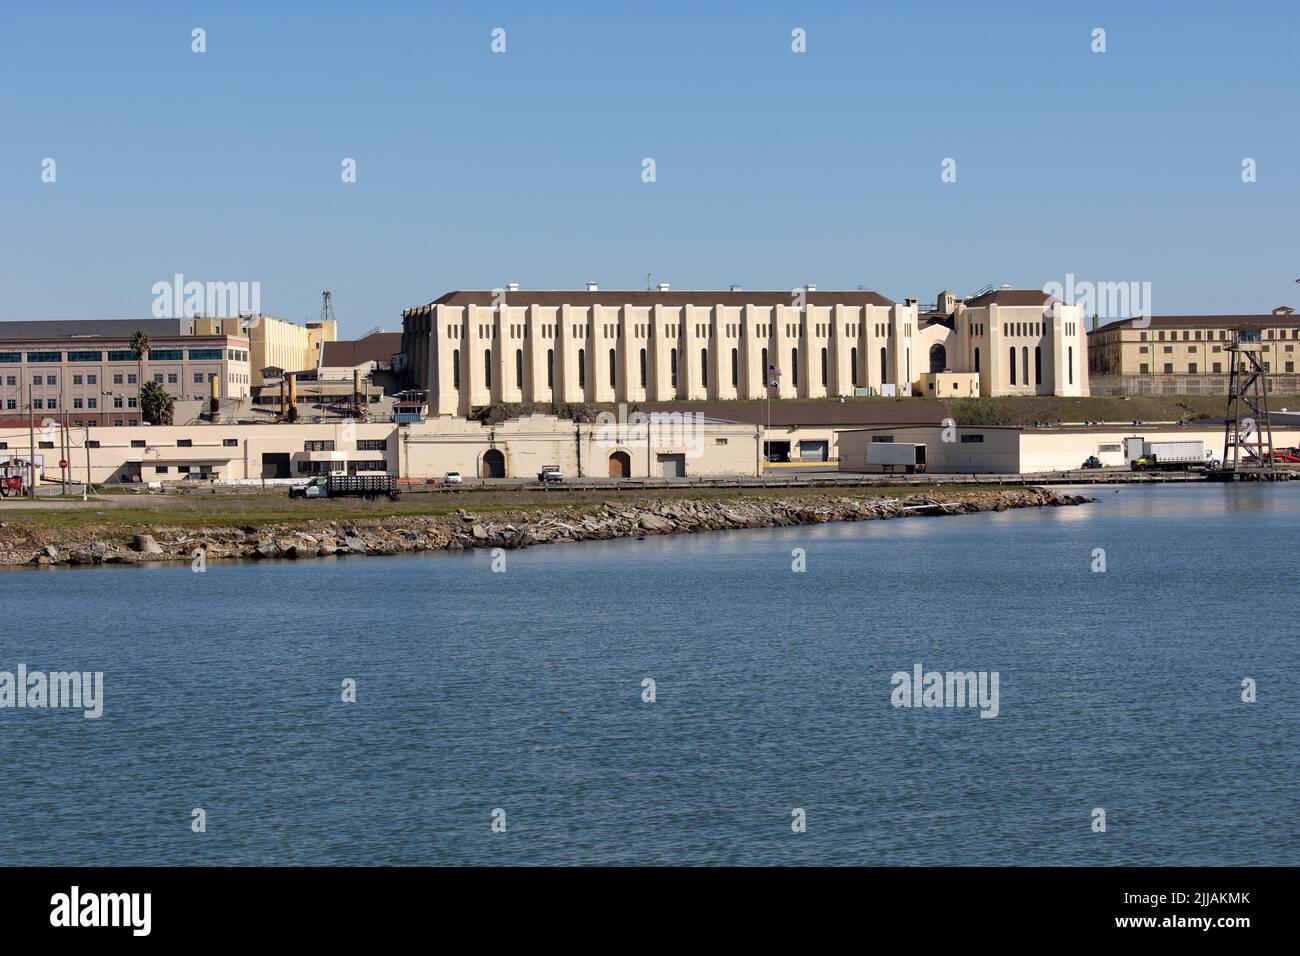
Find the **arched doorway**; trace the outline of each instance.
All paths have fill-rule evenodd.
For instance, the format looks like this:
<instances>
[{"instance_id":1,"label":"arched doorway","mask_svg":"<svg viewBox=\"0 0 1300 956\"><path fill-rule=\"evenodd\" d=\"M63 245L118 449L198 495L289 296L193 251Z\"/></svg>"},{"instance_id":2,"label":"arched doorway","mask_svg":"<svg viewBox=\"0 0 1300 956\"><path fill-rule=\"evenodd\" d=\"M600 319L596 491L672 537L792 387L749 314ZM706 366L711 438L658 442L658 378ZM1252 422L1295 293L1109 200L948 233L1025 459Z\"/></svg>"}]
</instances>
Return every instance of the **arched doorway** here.
<instances>
[{"instance_id":1,"label":"arched doorway","mask_svg":"<svg viewBox=\"0 0 1300 956\"><path fill-rule=\"evenodd\" d=\"M608 467L608 475L612 478L631 478L631 464L630 455L624 451L615 451L609 456Z\"/></svg>"},{"instance_id":2,"label":"arched doorway","mask_svg":"<svg viewBox=\"0 0 1300 956\"><path fill-rule=\"evenodd\" d=\"M945 371L947 367L946 350L942 344L936 343L930 348L929 355L929 371L932 373L940 373Z\"/></svg>"},{"instance_id":3,"label":"arched doorway","mask_svg":"<svg viewBox=\"0 0 1300 956\"><path fill-rule=\"evenodd\" d=\"M503 452L497 449L490 449L484 453L482 461L482 478L505 478L505 461Z\"/></svg>"}]
</instances>

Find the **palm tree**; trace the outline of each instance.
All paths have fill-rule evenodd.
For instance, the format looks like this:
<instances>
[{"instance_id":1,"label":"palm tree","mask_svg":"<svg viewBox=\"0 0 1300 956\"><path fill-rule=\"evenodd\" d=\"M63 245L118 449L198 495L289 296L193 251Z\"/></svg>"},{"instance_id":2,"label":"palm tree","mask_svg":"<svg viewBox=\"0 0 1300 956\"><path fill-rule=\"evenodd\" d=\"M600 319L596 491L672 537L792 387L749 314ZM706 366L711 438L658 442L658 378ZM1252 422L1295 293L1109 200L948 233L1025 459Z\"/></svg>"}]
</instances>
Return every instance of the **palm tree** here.
<instances>
[{"instance_id":1,"label":"palm tree","mask_svg":"<svg viewBox=\"0 0 1300 956\"><path fill-rule=\"evenodd\" d=\"M168 425L173 424L174 404L164 387L151 380L141 388L140 409L143 419L153 425Z\"/></svg>"},{"instance_id":2,"label":"palm tree","mask_svg":"<svg viewBox=\"0 0 1300 956\"><path fill-rule=\"evenodd\" d=\"M150 352L151 344L148 334L143 329L138 329L132 335L129 341L129 348L136 355L138 364L137 393L138 400L142 400L141 390L144 382L143 375L143 359Z\"/></svg>"}]
</instances>

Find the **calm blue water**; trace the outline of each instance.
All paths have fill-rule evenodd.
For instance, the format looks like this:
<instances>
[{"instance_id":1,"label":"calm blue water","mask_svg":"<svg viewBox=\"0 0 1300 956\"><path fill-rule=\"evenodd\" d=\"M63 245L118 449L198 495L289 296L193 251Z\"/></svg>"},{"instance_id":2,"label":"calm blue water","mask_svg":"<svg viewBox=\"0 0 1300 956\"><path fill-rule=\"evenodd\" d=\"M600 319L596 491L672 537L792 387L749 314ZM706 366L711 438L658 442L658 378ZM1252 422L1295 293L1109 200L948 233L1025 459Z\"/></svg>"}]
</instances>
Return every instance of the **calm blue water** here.
<instances>
[{"instance_id":1,"label":"calm blue water","mask_svg":"<svg viewBox=\"0 0 1300 956\"><path fill-rule=\"evenodd\" d=\"M508 554L506 573L492 573L488 553L208 567L69 569L0 573L0 668L103 670L106 713L96 721L68 711L0 710L0 864L1300 864L1300 654L1297 633L1300 486L1102 489L1088 507L544 547ZM918 663L937 670L998 670L1001 715L980 720L974 710L899 710L890 705L890 675ZM358 681L358 703L340 702L342 679ZM191 833L191 808L207 810L207 833ZM1241 678L1258 681L1258 702L1241 702ZM1106 808L1108 833L1090 832L1094 807ZM793 807L807 810L807 833L790 832ZM807 573L791 573L792 548L806 549ZM493 808L506 810L507 833L489 831ZM642 678L656 679L658 701L641 702ZM1107 573L1091 573L1093 548L1106 549Z\"/></svg>"}]
</instances>

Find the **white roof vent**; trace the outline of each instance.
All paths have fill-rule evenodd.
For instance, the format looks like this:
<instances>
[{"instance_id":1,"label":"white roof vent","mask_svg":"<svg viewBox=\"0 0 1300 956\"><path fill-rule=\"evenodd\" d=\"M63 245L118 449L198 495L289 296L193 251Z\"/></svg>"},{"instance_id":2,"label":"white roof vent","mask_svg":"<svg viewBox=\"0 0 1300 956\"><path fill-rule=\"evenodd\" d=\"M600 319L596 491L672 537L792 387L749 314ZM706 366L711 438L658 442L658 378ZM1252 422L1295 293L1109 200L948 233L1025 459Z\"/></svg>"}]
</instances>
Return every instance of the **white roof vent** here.
<instances>
[{"instance_id":1,"label":"white roof vent","mask_svg":"<svg viewBox=\"0 0 1300 956\"><path fill-rule=\"evenodd\" d=\"M512 282L507 284L507 292L518 292L520 288L518 282Z\"/></svg>"},{"instance_id":2,"label":"white roof vent","mask_svg":"<svg viewBox=\"0 0 1300 956\"><path fill-rule=\"evenodd\" d=\"M817 288L815 284L811 283L807 283L804 287L806 292L815 292Z\"/></svg>"},{"instance_id":3,"label":"white roof vent","mask_svg":"<svg viewBox=\"0 0 1300 956\"><path fill-rule=\"evenodd\" d=\"M1009 290L1013 288L1011 284L1003 283L998 287L1002 290Z\"/></svg>"},{"instance_id":4,"label":"white roof vent","mask_svg":"<svg viewBox=\"0 0 1300 956\"><path fill-rule=\"evenodd\" d=\"M598 284L594 281L588 281L586 284L586 291L591 292L598 291Z\"/></svg>"},{"instance_id":5,"label":"white roof vent","mask_svg":"<svg viewBox=\"0 0 1300 956\"><path fill-rule=\"evenodd\" d=\"M731 284L728 289L732 292L736 292L743 291L741 285L737 284Z\"/></svg>"},{"instance_id":6,"label":"white roof vent","mask_svg":"<svg viewBox=\"0 0 1300 956\"><path fill-rule=\"evenodd\" d=\"M659 282L658 285L658 292L665 293L670 291L670 284L666 282Z\"/></svg>"}]
</instances>

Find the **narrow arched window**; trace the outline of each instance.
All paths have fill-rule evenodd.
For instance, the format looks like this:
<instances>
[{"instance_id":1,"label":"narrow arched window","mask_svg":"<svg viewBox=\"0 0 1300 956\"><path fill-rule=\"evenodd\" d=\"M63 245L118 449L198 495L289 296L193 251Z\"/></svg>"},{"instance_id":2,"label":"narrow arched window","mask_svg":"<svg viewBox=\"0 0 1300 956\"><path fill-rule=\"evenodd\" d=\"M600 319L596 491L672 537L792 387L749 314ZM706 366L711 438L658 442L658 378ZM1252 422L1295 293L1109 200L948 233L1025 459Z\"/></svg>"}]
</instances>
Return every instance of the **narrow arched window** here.
<instances>
[{"instance_id":1,"label":"narrow arched window","mask_svg":"<svg viewBox=\"0 0 1300 956\"><path fill-rule=\"evenodd\" d=\"M554 387L554 349L548 349L547 354L547 385L550 389Z\"/></svg>"},{"instance_id":2,"label":"narrow arched window","mask_svg":"<svg viewBox=\"0 0 1300 956\"><path fill-rule=\"evenodd\" d=\"M1017 384L1016 370L1017 360L1016 350L1013 345L1009 350L1010 359L1009 364L1009 371L1010 379L1009 384L1013 386Z\"/></svg>"},{"instance_id":3,"label":"narrow arched window","mask_svg":"<svg viewBox=\"0 0 1300 956\"><path fill-rule=\"evenodd\" d=\"M798 377L798 349L794 347L791 351L791 382L792 386L797 388L799 384Z\"/></svg>"},{"instance_id":4,"label":"narrow arched window","mask_svg":"<svg viewBox=\"0 0 1300 956\"><path fill-rule=\"evenodd\" d=\"M515 355L516 386L522 389L523 385L523 354L521 349L517 349Z\"/></svg>"},{"instance_id":5,"label":"narrow arched window","mask_svg":"<svg viewBox=\"0 0 1300 956\"><path fill-rule=\"evenodd\" d=\"M828 383L828 352L826 348L821 348L821 384L825 387Z\"/></svg>"},{"instance_id":6,"label":"narrow arched window","mask_svg":"<svg viewBox=\"0 0 1300 956\"><path fill-rule=\"evenodd\" d=\"M617 383L616 360L616 350L611 348L609 351L609 383L611 388L615 388Z\"/></svg>"},{"instance_id":7,"label":"narrow arched window","mask_svg":"<svg viewBox=\"0 0 1300 956\"><path fill-rule=\"evenodd\" d=\"M639 359L640 381L640 387L645 388L647 384L647 352L643 347L640 351Z\"/></svg>"},{"instance_id":8,"label":"narrow arched window","mask_svg":"<svg viewBox=\"0 0 1300 956\"><path fill-rule=\"evenodd\" d=\"M452 381L453 389L459 390L460 386L460 354L459 349L454 349L452 357Z\"/></svg>"},{"instance_id":9,"label":"narrow arched window","mask_svg":"<svg viewBox=\"0 0 1300 956\"><path fill-rule=\"evenodd\" d=\"M738 350L734 348L731 351L731 383L733 387L738 387Z\"/></svg>"},{"instance_id":10,"label":"narrow arched window","mask_svg":"<svg viewBox=\"0 0 1300 956\"><path fill-rule=\"evenodd\" d=\"M491 354L490 350L484 350L484 383L485 387L490 389L492 385L491 366Z\"/></svg>"},{"instance_id":11,"label":"narrow arched window","mask_svg":"<svg viewBox=\"0 0 1300 956\"><path fill-rule=\"evenodd\" d=\"M584 388L586 376L585 371L585 349L579 349L577 357L578 367L578 388Z\"/></svg>"},{"instance_id":12,"label":"narrow arched window","mask_svg":"<svg viewBox=\"0 0 1300 956\"><path fill-rule=\"evenodd\" d=\"M708 356L707 349L702 349L700 354L701 356L701 387L708 388Z\"/></svg>"}]
</instances>

